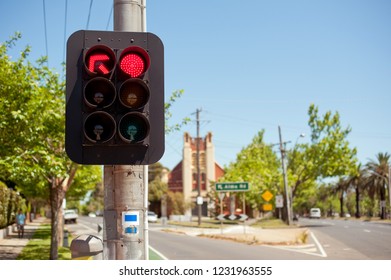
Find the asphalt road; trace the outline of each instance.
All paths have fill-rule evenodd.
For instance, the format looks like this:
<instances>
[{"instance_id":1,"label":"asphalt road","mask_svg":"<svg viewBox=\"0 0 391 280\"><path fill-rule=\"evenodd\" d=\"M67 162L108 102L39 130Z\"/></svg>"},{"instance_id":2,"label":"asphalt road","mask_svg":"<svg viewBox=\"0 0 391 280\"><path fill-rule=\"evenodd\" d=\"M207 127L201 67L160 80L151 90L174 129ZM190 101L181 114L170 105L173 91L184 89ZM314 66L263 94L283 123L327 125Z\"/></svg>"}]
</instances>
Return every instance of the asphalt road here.
<instances>
[{"instance_id":1,"label":"asphalt road","mask_svg":"<svg viewBox=\"0 0 391 280\"><path fill-rule=\"evenodd\" d=\"M322 257L313 255L303 254L298 250L286 250L282 247L248 245L230 241L220 240L169 233L150 230L150 246L157 250L167 258L171 260L278 260L282 259L286 260L305 259L322 259Z\"/></svg>"},{"instance_id":2,"label":"asphalt road","mask_svg":"<svg viewBox=\"0 0 391 280\"><path fill-rule=\"evenodd\" d=\"M359 221L352 218L348 220L312 219L300 219L299 223L303 226L307 227L316 237L330 259L367 259L378 260L382 259L391 260L391 223L366 222Z\"/></svg>"},{"instance_id":3,"label":"asphalt road","mask_svg":"<svg viewBox=\"0 0 391 280\"><path fill-rule=\"evenodd\" d=\"M149 238L149 245L168 259L177 260L248 260L261 259L270 260L302 260L319 259L346 260L391 260L391 224L384 224L372 222L363 222L354 220L300 219L299 224L304 227L308 228L310 232L308 244L301 246L265 246L247 245L229 241L195 237L179 234L162 232L159 224L150 224ZM102 218L81 217L77 224L66 226L76 234L87 234L102 235L102 231L98 234L98 224L102 224Z\"/></svg>"}]
</instances>

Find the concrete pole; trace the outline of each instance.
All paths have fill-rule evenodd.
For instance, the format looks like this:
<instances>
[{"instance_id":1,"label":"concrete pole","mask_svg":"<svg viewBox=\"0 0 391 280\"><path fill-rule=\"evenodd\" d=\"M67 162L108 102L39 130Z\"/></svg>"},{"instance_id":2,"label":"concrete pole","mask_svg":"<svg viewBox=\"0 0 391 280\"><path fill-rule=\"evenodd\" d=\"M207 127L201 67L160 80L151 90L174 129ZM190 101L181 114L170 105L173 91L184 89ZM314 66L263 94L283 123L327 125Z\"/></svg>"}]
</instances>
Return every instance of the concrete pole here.
<instances>
[{"instance_id":1,"label":"concrete pole","mask_svg":"<svg viewBox=\"0 0 391 280\"><path fill-rule=\"evenodd\" d=\"M289 226L291 223L291 213L290 199L290 195L287 177L286 167L285 160L285 149L283 146L283 144L281 130L280 126L278 126L279 132L280 147L281 157L282 167L284 184L284 188L286 205L286 221Z\"/></svg>"},{"instance_id":2,"label":"concrete pole","mask_svg":"<svg viewBox=\"0 0 391 280\"><path fill-rule=\"evenodd\" d=\"M104 230L103 234L104 244L104 259L109 260L144 260L148 259L148 223L147 219L148 201L148 170L146 166L117 165L119 166L104 166L104 187L105 191L104 204ZM145 10L145 0L114 0L114 31L125 31L140 32L145 31L146 27ZM130 230L130 234L124 229L125 217L131 217L133 223L136 226Z\"/></svg>"}]
</instances>

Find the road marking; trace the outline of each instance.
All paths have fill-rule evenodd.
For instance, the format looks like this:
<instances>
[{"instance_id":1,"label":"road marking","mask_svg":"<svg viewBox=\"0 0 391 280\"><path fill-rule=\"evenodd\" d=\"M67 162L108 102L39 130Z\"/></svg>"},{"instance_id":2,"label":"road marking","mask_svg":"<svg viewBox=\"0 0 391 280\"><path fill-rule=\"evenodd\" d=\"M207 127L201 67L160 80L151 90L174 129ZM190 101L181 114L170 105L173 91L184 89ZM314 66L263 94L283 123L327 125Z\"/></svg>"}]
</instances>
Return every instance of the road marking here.
<instances>
[{"instance_id":1,"label":"road marking","mask_svg":"<svg viewBox=\"0 0 391 280\"><path fill-rule=\"evenodd\" d=\"M318 248L321 253L322 258L323 257L327 257L327 255L325 251L322 246L313 233L314 232L310 232L310 234Z\"/></svg>"},{"instance_id":2,"label":"road marking","mask_svg":"<svg viewBox=\"0 0 391 280\"><path fill-rule=\"evenodd\" d=\"M364 229L364 232L370 233L371 231L367 229Z\"/></svg>"},{"instance_id":3,"label":"road marking","mask_svg":"<svg viewBox=\"0 0 391 280\"><path fill-rule=\"evenodd\" d=\"M149 246L149 249L153 251L154 251L154 253L164 260L168 260L169 259L157 250L151 246Z\"/></svg>"},{"instance_id":4,"label":"road marking","mask_svg":"<svg viewBox=\"0 0 391 280\"><path fill-rule=\"evenodd\" d=\"M294 246L279 246L263 245L267 247L282 249L283 250L296 252L305 254L310 255L327 258L327 255L325 251L320 243L312 232L309 232L315 244L300 245Z\"/></svg>"}]
</instances>

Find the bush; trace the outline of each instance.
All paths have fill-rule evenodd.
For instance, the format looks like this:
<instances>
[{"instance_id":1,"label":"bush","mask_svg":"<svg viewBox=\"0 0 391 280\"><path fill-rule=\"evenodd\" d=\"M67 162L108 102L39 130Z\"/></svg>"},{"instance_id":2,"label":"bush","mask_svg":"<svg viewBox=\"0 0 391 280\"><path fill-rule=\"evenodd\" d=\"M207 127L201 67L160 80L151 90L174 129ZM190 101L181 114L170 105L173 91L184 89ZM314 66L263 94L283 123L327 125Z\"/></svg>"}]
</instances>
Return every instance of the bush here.
<instances>
[{"instance_id":1,"label":"bush","mask_svg":"<svg viewBox=\"0 0 391 280\"><path fill-rule=\"evenodd\" d=\"M20 197L18 193L13 190L8 188L3 182L0 182L0 228L4 228L11 224L13 224L15 220L16 212L20 209L24 210L25 206L24 205L24 199Z\"/></svg>"}]
</instances>

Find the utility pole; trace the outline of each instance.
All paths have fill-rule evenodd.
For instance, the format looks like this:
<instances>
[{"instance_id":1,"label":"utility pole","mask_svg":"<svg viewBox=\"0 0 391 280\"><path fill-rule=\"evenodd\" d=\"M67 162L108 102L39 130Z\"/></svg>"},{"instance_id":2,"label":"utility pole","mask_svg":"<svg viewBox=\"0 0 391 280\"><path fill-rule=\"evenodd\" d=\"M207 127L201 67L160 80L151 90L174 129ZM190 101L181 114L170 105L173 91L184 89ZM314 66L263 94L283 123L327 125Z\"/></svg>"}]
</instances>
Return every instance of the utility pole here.
<instances>
[{"instance_id":1,"label":"utility pole","mask_svg":"<svg viewBox=\"0 0 391 280\"><path fill-rule=\"evenodd\" d=\"M391 166L389 166L388 171L388 187L389 203L389 208L390 206L389 213L389 219L391 219Z\"/></svg>"},{"instance_id":2,"label":"utility pole","mask_svg":"<svg viewBox=\"0 0 391 280\"><path fill-rule=\"evenodd\" d=\"M103 253L103 258L107 260L148 260L148 223L147 219L148 201L148 165L115 165L113 166L104 166L104 225L103 240L104 246ZM146 32L146 25L145 0L114 0L114 31ZM128 216L134 225L133 234L126 234L124 231L124 223Z\"/></svg>"},{"instance_id":3,"label":"utility pole","mask_svg":"<svg viewBox=\"0 0 391 280\"><path fill-rule=\"evenodd\" d=\"M290 225L291 223L291 215L290 199L290 195L287 177L286 167L285 160L285 148L283 145L281 130L280 126L278 126L279 132L279 136L280 144L279 142L281 155L282 166L284 185L285 198L286 204L285 202L286 208L286 219L287 225Z\"/></svg>"},{"instance_id":4,"label":"utility pole","mask_svg":"<svg viewBox=\"0 0 391 280\"><path fill-rule=\"evenodd\" d=\"M201 195L201 180L200 175L201 177L200 170L200 121L199 114L201 110L202 109L197 109L196 111L196 115L197 135L196 149L197 157L196 155L197 173L197 197L196 202L197 200L198 216L198 224L200 227L201 223L201 219L202 205L203 203Z\"/></svg>"}]
</instances>

